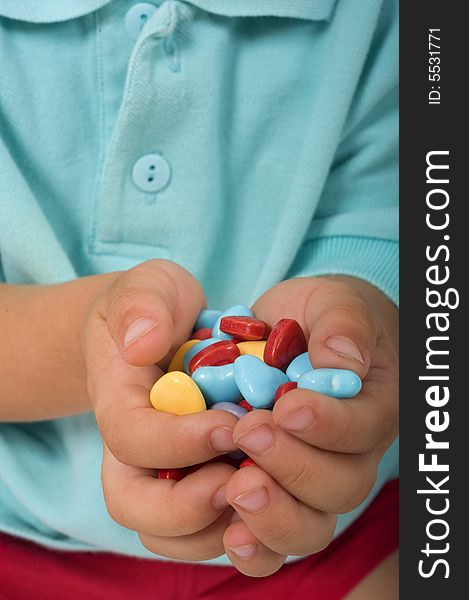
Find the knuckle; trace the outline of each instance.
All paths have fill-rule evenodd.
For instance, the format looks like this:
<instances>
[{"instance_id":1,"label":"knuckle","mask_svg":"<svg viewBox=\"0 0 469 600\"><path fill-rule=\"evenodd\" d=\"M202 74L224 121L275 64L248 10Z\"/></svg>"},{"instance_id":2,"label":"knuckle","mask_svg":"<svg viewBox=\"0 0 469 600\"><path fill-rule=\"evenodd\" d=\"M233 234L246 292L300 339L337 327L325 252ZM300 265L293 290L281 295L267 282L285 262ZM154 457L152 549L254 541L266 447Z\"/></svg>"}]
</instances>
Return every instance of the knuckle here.
<instances>
[{"instance_id":1,"label":"knuckle","mask_svg":"<svg viewBox=\"0 0 469 600\"><path fill-rule=\"evenodd\" d=\"M138 312L139 307L142 301L142 294L146 294L147 291L143 285L133 282L129 285L117 288L110 300L107 313L107 318L108 322L112 323L121 321L130 314L134 312Z\"/></svg>"},{"instance_id":2,"label":"knuckle","mask_svg":"<svg viewBox=\"0 0 469 600\"><path fill-rule=\"evenodd\" d=\"M138 536L141 543L145 549L153 553L158 553L162 554L157 547L156 541L154 537L139 533Z\"/></svg>"},{"instance_id":3,"label":"knuckle","mask_svg":"<svg viewBox=\"0 0 469 600\"><path fill-rule=\"evenodd\" d=\"M171 501L173 526L172 528L173 534L180 536L193 534L200 530L202 525L198 521L198 511L188 510L182 506L180 504L173 496Z\"/></svg>"},{"instance_id":4,"label":"knuckle","mask_svg":"<svg viewBox=\"0 0 469 600\"><path fill-rule=\"evenodd\" d=\"M311 465L304 459L295 461L289 465L289 470L284 475L282 479L282 485L286 486L287 488L294 489L302 488L310 484L312 475L311 470Z\"/></svg>"},{"instance_id":5,"label":"knuckle","mask_svg":"<svg viewBox=\"0 0 469 600\"><path fill-rule=\"evenodd\" d=\"M336 498L336 508L335 513L340 514L349 512L361 504L368 496L372 488L376 478L376 471L368 470L356 477L351 479L347 488L338 491Z\"/></svg>"},{"instance_id":6,"label":"knuckle","mask_svg":"<svg viewBox=\"0 0 469 600\"><path fill-rule=\"evenodd\" d=\"M130 458L123 435L121 427L119 427L115 419L106 419L100 425L102 437L112 455L121 463L126 464L131 464Z\"/></svg>"},{"instance_id":7,"label":"knuckle","mask_svg":"<svg viewBox=\"0 0 469 600\"><path fill-rule=\"evenodd\" d=\"M338 419L334 425L331 442L328 446L329 450L333 451L344 446L350 438L352 431L352 420L347 412L342 419Z\"/></svg>"},{"instance_id":8,"label":"knuckle","mask_svg":"<svg viewBox=\"0 0 469 600\"><path fill-rule=\"evenodd\" d=\"M344 322L348 322L351 326L361 330L369 337L376 336L378 327L374 313L370 305L363 295L356 289L345 282L329 280L321 291L330 296L333 301L330 305L334 307L334 313L342 318Z\"/></svg>"},{"instance_id":9,"label":"knuckle","mask_svg":"<svg viewBox=\"0 0 469 600\"><path fill-rule=\"evenodd\" d=\"M287 520L282 523L280 527L277 522L275 527L270 527L265 538L265 545L266 545L273 550L281 554L296 554L296 548L298 541L301 537L301 528L295 520Z\"/></svg>"},{"instance_id":10,"label":"knuckle","mask_svg":"<svg viewBox=\"0 0 469 600\"><path fill-rule=\"evenodd\" d=\"M120 499L120 495L116 489L107 481L103 478L102 480L103 494L106 507L109 515L114 521L120 525L125 527L126 525L125 511L123 511L123 507Z\"/></svg>"},{"instance_id":11,"label":"knuckle","mask_svg":"<svg viewBox=\"0 0 469 600\"><path fill-rule=\"evenodd\" d=\"M126 521L122 512L122 511L116 502L111 501L105 497L106 506L108 513L112 520L113 520L118 524L126 528Z\"/></svg>"},{"instance_id":12,"label":"knuckle","mask_svg":"<svg viewBox=\"0 0 469 600\"><path fill-rule=\"evenodd\" d=\"M206 538L200 548L198 548L196 557L194 560L200 561L204 560L208 560L219 557L224 554L224 547L222 541L222 537L220 536L211 535Z\"/></svg>"},{"instance_id":13,"label":"knuckle","mask_svg":"<svg viewBox=\"0 0 469 600\"><path fill-rule=\"evenodd\" d=\"M170 463L176 467L186 467L193 462L193 454L195 450L194 445L188 437L181 436L173 430L171 435L165 437L164 444L160 444L160 450L158 453L161 461L168 465ZM190 447L191 456L187 456L187 452ZM180 442L184 439L185 443Z\"/></svg>"},{"instance_id":14,"label":"knuckle","mask_svg":"<svg viewBox=\"0 0 469 600\"><path fill-rule=\"evenodd\" d=\"M337 518L335 515L324 515L325 523L317 537L313 542L314 543L309 544L309 548L305 554L310 554L314 552L318 552L326 548L330 544L333 539L336 526Z\"/></svg>"}]
</instances>

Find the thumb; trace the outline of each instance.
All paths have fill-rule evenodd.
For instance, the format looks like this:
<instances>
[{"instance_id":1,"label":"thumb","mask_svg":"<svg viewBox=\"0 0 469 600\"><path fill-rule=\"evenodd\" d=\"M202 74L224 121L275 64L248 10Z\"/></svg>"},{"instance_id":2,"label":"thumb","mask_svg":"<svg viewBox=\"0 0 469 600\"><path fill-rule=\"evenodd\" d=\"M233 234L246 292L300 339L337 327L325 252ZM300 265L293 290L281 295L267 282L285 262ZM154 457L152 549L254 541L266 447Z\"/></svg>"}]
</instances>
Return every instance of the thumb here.
<instances>
[{"instance_id":1,"label":"thumb","mask_svg":"<svg viewBox=\"0 0 469 600\"><path fill-rule=\"evenodd\" d=\"M194 323L199 312L206 304L202 288L195 278L187 271L178 265L167 260L152 260L141 264L125 272L118 278L105 295L102 317L106 320L109 333L127 363L137 366L152 365L163 359L188 339Z\"/></svg>"},{"instance_id":2,"label":"thumb","mask_svg":"<svg viewBox=\"0 0 469 600\"><path fill-rule=\"evenodd\" d=\"M314 368L328 367L332 368L349 369L355 372L363 379L368 372L372 354L377 342L378 326L374 311L363 296L357 290L347 283L329 280L325 280L318 293L313 294L307 304L305 314L307 328L309 332L308 352Z\"/></svg>"}]
</instances>

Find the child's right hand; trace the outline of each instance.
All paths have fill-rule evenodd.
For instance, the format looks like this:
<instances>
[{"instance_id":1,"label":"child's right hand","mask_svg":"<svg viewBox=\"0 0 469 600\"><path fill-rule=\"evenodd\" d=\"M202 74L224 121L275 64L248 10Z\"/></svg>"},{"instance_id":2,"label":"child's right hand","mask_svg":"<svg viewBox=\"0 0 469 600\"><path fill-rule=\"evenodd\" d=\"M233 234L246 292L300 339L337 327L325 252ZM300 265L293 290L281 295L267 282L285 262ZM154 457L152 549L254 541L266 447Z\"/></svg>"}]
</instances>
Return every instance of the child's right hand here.
<instances>
[{"instance_id":1,"label":"child's right hand","mask_svg":"<svg viewBox=\"0 0 469 600\"><path fill-rule=\"evenodd\" d=\"M155 479L155 469L181 467L203 462L237 447L232 443L232 430L238 420L226 411L215 411L179 416L153 410L149 402L149 392L154 382L161 376L170 356L189 336L198 313L205 304L203 291L197 281L184 269L168 261L153 259L117 276L110 285L92 304L83 334L88 390L104 444L102 483L107 508L113 519L123 526L136 531L145 547L159 555L182 560L204 560L224 554L223 535L233 513L226 500L225 485L234 471L233 467L220 463L209 464L178 482Z\"/></svg>"}]
</instances>

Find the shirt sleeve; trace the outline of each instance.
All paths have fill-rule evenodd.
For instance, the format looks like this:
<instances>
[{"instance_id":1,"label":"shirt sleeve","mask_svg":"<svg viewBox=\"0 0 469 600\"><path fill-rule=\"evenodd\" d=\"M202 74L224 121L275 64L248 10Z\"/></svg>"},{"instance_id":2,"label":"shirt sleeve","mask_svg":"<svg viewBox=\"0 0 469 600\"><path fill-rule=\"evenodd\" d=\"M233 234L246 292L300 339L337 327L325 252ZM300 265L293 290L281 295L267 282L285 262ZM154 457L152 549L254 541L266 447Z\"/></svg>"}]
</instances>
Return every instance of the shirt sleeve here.
<instances>
[{"instance_id":1,"label":"shirt sleeve","mask_svg":"<svg viewBox=\"0 0 469 600\"><path fill-rule=\"evenodd\" d=\"M397 4L393 2L384 2L373 41L357 87L337 150L316 211L303 243L289 272L288 277L334 274L350 275L368 281L387 295L394 303L398 304L398 25Z\"/></svg>"}]
</instances>

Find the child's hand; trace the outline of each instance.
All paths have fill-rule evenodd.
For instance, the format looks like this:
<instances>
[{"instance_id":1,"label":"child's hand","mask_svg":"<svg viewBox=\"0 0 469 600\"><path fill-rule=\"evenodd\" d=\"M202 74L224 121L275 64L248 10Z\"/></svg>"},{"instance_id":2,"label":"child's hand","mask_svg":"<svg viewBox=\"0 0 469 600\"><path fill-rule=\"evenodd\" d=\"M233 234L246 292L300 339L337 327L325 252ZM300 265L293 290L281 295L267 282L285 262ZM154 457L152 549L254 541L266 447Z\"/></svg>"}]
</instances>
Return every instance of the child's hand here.
<instances>
[{"instance_id":1,"label":"child's hand","mask_svg":"<svg viewBox=\"0 0 469 600\"><path fill-rule=\"evenodd\" d=\"M154 410L149 403L149 391L168 363L168 355L189 338L193 324L204 303L202 288L187 271L168 261L155 260L144 263L116 277L111 285L93 303L84 332L88 390L104 443L102 478L105 501L110 514L120 524L137 532L143 544L152 551L165 556L185 560L199 560L208 559L224 553L222 535L233 513L226 501L224 487L235 470L227 464L209 464L179 482L155 479L155 469L180 467L206 461L226 451L234 450L231 433L237 419L227 412L217 411L178 416Z\"/></svg>"},{"instance_id":2,"label":"child's hand","mask_svg":"<svg viewBox=\"0 0 469 600\"><path fill-rule=\"evenodd\" d=\"M309 354L313 366L351 369L364 378L362 392L351 400L338 400L307 390L294 390L281 397L272 411L255 410L243 417L234 429L234 439L260 466L241 469L229 480L226 496L243 520L228 526L224 536L224 543L228 556L237 569L248 575L263 576L276 571L289 555L307 555L325 547L333 536L336 514L350 511L364 500L374 484L378 462L397 434L398 421L397 312L391 303L373 287L357 279L345 278L306 278L289 280L274 287L261 297L253 308L256 316L272 324L284 317L296 319L309 337Z\"/></svg>"}]
</instances>

